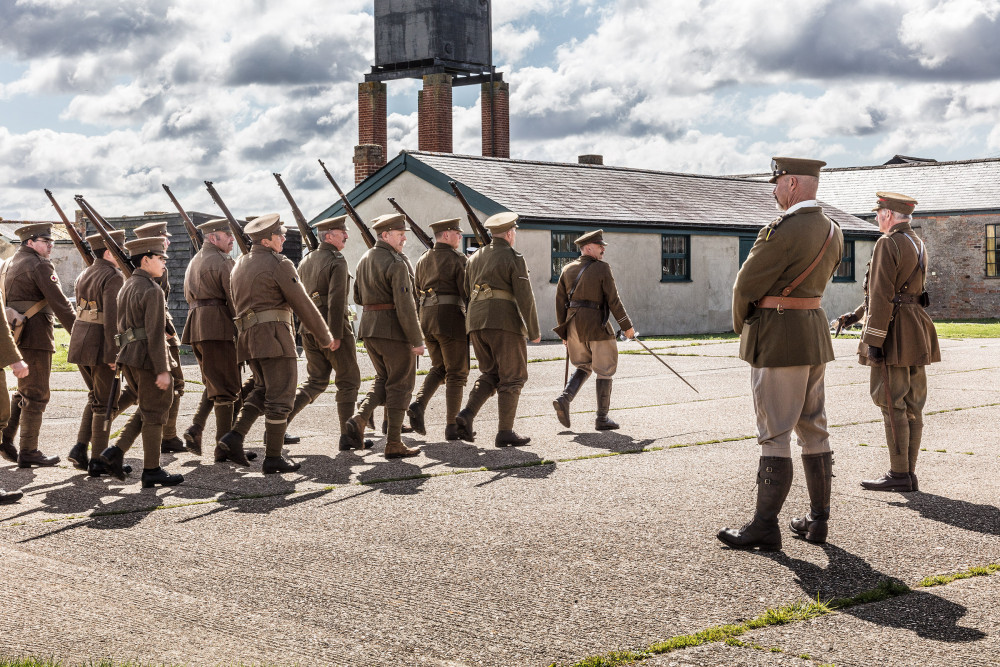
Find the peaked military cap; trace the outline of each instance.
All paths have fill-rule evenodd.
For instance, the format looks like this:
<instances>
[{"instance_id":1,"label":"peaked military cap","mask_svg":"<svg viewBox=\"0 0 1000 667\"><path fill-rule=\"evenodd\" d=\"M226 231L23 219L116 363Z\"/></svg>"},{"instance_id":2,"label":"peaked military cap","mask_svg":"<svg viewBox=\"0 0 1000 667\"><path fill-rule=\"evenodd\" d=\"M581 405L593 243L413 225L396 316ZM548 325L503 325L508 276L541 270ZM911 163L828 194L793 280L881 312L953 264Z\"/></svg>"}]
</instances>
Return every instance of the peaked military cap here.
<instances>
[{"instance_id":1,"label":"peaked military cap","mask_svg":"<svg viewBox=\"0 0 1000 667\"><path fill-rule=\"evenodd\" d=\"M388 214L377 217L371 223L371 229L377 234L388 231L406 230L405 219L405 215L398 214Z\"/></svg>"},{"instance_id":2,"label":"peaked military cap","mask_svg":"<svg viewBox=\"0 0 1000 667\"><path fill-rule=\"evenodd\" d=\"M52 235L52 223L43 222L41 223L32 223L18 228L15 233L23 243L36 238L42 238L51 239Z\"/></svg>"},{"instance_id":3,"label":"peaked military cap","mask_svg":"<svg viewBox=\"0 0 1000 667\"><path fill-rule=\"evenodd\" d=\"M772 175L768 182L774 184L781 175L798 175L819 177L821 168L827 164L823 161L810 159L783 157L773 157L771 164Z\"/></svg>"},{"instance_id":4,"label":"peaked military cap","mask_svg":"<svg viewBox=\"0 0 1000 667\"><path fill-rule=\"evenodd\" d=\"M603 239L603 230L600 229L595 231L585 234L574 240L574 242L577 246L582 248L585 245L595 243L604 246L608 245Z\"/></svg>"},{"instance_id":5,"label":"peaked military cap","mask_svg":"<svg viewBox=\"0 0 1000 667\"><path fill-rule=\"evenodd\" d=\"M347 231L346 221L348 217L347 215L343 215L322 220L315 225L315 231L320 232L325 232L335 230Z\"/></svg>"},{"instance_id":6,"label":"peaked military cap","mask_svg":"<svg viewBox=\"0 0 1000 667\"><path fill-rule=\"evenodd\" d=\"M90 244L91 248L96 251L102 251L107 249L107 246L103 237L99 234L95 234L86 237L86 241ZM110 235L120 248L124 247L125 239L125 232L122 230L115 230L109 233Z\"/></svg>"},{"instance_id":7,"label":"peaked military cap","mask_svg":"<svg viewBox=\"0 0 1000 667\"><path fill-rule=\"evenodd\" d=\"M248 223L244 229L245 233L249 235L252 241L260 241L269 238L275 234L284 234L285 230L278 214L267 214L258 217Z\"/></svg>"},{"instance_id":8,"label":"peaked military cap","mask_svg":"<svg viewBox=\"0 0 1000 667\"><path fill-rule=\"evenodd\" d=\"M906 215L911 215L918 202L914 199L905 195L891 192L884 192L880 191L876 193L878 199L877 206L871 210L876 211L883 209L888 209Z\"/></svg>"},{"instance_id":9,"label":"peaked military cap","mask_svg":"<svg viewBox=\"0 0 1000 667\"><path fill-rule=\"evenodd\" d=\"M136 227L133 231L137 238L150 238L167 236L171 236L167 230L167 221L155 221Z\"/></svg>"},{"instance_id":10,"label":"peaked military cap","mask_svg":"<svg viewBox=\"0 0 1000 667\"><path fill-rule=\"evenodd\" d=\"M196 226L203 234L207 234L217 232L230 232L227 218L215 218L217 219L212 219L198 225Z\"/></svg>"},{"instance_id":11,"label":"peaked military cap","mask_svg":"<svg viewBox=\"0 0 1000 667\"><path fill-rule=\"evenodd\" d=\"M441 220L429 224L434 234L451 230L457 231L461 231L460 218L452 218Z\"/></svg>"},{"instance_id":12,"label":"peaked military cap","mask_svg":"<svg viewBox=\"0 0 1000 667\"><path fill-rule=\"evenodd\" d=\"M517 227L516 223L519 217L515 212L505 211L491 216L486 220L484 224L491 234L501 234L505 233L511 229Z\"/></svg>"},{"instance_id":13,"label":"peaked military cap","mask_svg":"<svg viewBox=\"0 0 1000 667\"><path fill-rule=\"evenodd\" d=\"M148 253L152 253L167 258L166 247L166 241L163 237L155 236L156 237L140 238L131 240L126 242L125 246L132 257Z\"/></svg>"}]
</instances>

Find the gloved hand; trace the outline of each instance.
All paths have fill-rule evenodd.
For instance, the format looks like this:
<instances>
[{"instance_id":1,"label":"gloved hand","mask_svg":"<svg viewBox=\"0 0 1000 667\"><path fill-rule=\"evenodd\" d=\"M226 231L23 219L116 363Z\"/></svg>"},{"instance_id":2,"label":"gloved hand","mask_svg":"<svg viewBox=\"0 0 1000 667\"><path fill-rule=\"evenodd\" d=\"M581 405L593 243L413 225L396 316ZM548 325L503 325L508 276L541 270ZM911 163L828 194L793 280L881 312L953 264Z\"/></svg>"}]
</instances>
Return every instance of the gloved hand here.
<instances>
[{"instance_id":1,"label":"gloved hand","mask_svg":"<svg viewBox=\"0 0 1000 667\"><path fill-rule=\"evenodd\" d=\"M842 327L847 328L860 321L861 318L853 312L849 312L842 315L838 318Z\"/></svg>"},{"instance_id":2,"label":"gloved hand","mask_svg":"<svg viewBox=\"0 0 1000 667\"><path fill-rule=\"evenodd\" d=\"M884 350L880 347L868 345L867 357L871 360L876 362L880 362L885 360Z\"/></svg>"}]
</instances>

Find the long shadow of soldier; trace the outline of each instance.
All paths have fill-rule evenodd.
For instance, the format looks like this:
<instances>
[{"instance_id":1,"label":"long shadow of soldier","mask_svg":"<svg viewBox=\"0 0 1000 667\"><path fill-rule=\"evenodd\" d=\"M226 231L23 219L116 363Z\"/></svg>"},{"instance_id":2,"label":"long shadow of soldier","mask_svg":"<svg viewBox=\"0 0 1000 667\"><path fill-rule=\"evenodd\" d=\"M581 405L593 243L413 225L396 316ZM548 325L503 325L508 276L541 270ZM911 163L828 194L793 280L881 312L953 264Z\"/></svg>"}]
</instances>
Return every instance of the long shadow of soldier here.
<instances>
[{"instance_id":1,"label":"long shadow of soldier","mask_svg":"<svg viewBox=\"0 0 1000 667\"><path fill-rule=\"evenodd\" d=\"M840 612L877 625L910 630L927 639L946 642L969 642L984 639L988 635L979 629L960 626L958 622L968 612L966 607L918 589L907 594L878 604L862 604L844 609ZM875 569L863 559L832 544L822 544L822 548L829 562L825 568L811 562L790 557L782 552L762 552L767 558L787 567L794 573L801 588L812 599L828 600L840 597L849 597L875 587L881 582L893 578Z\"/></svg>"},{"instance_id":2,"label":"long shadow of soldier","mask_svg":"<svg viewBox=\"0 0 1000 667\"><path fill-rule=\"evenodd\" d=\"M424 466L424 471L429 471L434 467L443 465L449 468L469 470L484 468L493 473L491 477L476 486L482 486L504 479L512 478L535 479L543 479L551 475L555 468L555 463L544 463L543 459L529 449L514 447L483 449L465 443L445 442L427 443L421 450L433 462Z\"/></svg>"},{"instance_id":3,"label":"long shadow of soldier","mask_svg":"<svg viewBox=\"0 0 1000 667\"><path fill-rule=\"evenodd\" d=\"M918 512L921 517L966 530L991 535L1000 535L1000 509L993 505L972 503L927 493L906 494L904 501L888 502L890 506L901 507Z\"/></svg>"},{"instance_id":4,"label":"long shadow of soldier","mask_svg":"<svg viewBox=\"0 0 1000 667\"><path fill-rule=\"evenodd\" d=\"M653 438L639 440L618 431L601 431L603 432L581 433L574 435L573 441L586 447L602 449L612 452L623 452L643 449L654 442Z\"/></svg>"}]
</instances>

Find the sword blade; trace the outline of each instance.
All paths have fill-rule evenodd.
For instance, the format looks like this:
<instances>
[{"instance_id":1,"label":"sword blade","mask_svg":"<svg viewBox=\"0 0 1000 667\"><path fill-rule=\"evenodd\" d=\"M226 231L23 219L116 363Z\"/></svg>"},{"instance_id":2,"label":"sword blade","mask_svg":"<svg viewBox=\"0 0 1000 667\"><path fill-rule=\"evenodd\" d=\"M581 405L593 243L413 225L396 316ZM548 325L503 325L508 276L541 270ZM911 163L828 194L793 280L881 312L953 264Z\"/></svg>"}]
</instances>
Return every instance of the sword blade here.
<instances>
[{"instance_id":1,"label":"sword blade","mask_svg":"<svg viewBox=\"0 0 1000 667\"><path fill-rule=\"evenodd\" d=\"M642 347L686 384L688 386L697 393L701 393L658 355L647 346L637 337L633 339L639 343Z\"/></svg>"}]
</instances>

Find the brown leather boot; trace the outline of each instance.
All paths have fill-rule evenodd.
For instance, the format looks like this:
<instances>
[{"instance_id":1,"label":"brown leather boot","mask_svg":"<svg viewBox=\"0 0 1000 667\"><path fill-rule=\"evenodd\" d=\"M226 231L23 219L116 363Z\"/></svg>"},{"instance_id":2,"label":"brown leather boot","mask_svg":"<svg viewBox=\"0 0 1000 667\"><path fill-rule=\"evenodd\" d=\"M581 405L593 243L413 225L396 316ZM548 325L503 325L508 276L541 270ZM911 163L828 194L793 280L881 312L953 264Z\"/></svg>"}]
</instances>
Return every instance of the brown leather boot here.
<instances>
[{"instance_id":1,"label":"brown leather boot","mask_svg":"<svg viewBox=\"0 0 1000 667\"><path fill-rule=\"evenodd\" d=\"M406 412L410 422L410 426L412 430L421 435L426 435L424 417L425 407L419 401L414 401L409 406Z\"/></svg>"},{"instance_id":2,"label":"brown leather boot","mask_svg":"<svg viewBox=\"0 0 1000 667\"><path fill-rule=\"evenodd\" d=\"M571 375L562 393L553 403L557 418L562 425L567 428L571 427L570 416L570 404L577 394L582 385L591 373L582 369L576 369L572 376Z\"/></svg>"},{"instance_id":3,"label":"brown leather boot","mask_svg":"<svg viewBox=\"0 0 1000 667\"><path fill-rule=\"evenodd\" d=\"M918 481L915 472L915 468L920 449L922 437L922 421L911 421L909 428L908 459L909 473L911 481L911 488L914 492L918 491Z\"/></svg>"},{"instance_id":4,"label":"brown leather boot","mask_svg":"<svg viewBox=\"0 0 1000 667\"><path fill-rule=\"evenodd\" d=\"M2 430L2 434L0 434L0 456L6 460L12 462L17 462L18 450L14 443L14 439L19 429L20 418L22 413L21 396L16 392L11 398L11 414L6 426Z\"/></svg>"},{"instance_id":5,"label":"brown leather boot","mask_svg":"<svg viewBox=\"0 0 1000 667\"><path fill-rule=\"evenodd\" d=\"M778 515L791 487L792 477L792 462L790 458L761 456L757 478L757 497L756 510L752 520L739 529L726 528L719 531L717 538L731 548L751 549L756 548L769 551L780 550L782 545L781 534L778 522Z\"/></svg>"},{"instance_id":6,"label":"brown leather boot","mask_svg":"<svg viewBox=\"0 0 1000 667\"><path fill-rule=\"evenodd\" d=\"M343 451L354 449L364 449L364 433L367 425L367 421L362 415L356 415L351 417L345 422L344 429L340 437L339 445L339 449Z\"/></svg>"},{"instance_id":7,"label":"brown leather boot","mask_svg":"<svg viewBox=\"0 0 1000 667\"><path fill-rule=\"evenodd\" d=\"M595 422L595 429L600 431L607 430L615 430L620 428L618 424L607 416L610 408L610 402L612 391L612 379L596 379L597 403L597 410Z\"/></svg>"},{"instance_id":8,"label":"brown leather boot","mask_svg":"<svg viewBox=\"0 0 1000 667\"><path fill-rule=\"evenodd\" d=\"M235 431L229 431L220 438L217 449L225 453L225 457L221 461L228 460L239 465L245 466L249 466L250 462L244 450L244 435ZM217 450L216 457L216 461L220 461Z\"/></svg>"},{"instance_id":9,"label":"brown leather boot","mask_svg":"<svg viewBox=\"0 0 1000 667\"><path fill-rule=\"evenodd\" d=\"M794 532L809 542L821 544L826 542L828 531L827 523L829 518L831 492L832 488L832 467L833 463L832 452L820 453L822 454L803 455L802 460L810 501L810 511L805 517L792 519L790 526Z\"/></svg>"},{"instance_id":10,"label":"brown leather boot","mask_svg":"<svg viewBox=\"0 0 1000 667\"><path fill-rule=\"evenodd\" d=\"M880 478L862 481L861 486L867 490L897 492L909 492L913 491L910 474L908 472L904 473L898 473L890 470Z\"/></svg>"},{"instance_id":11,"label":"brown leather boot","mask_svg":"<svg viewBox=\"0 0 1000 667\"><path fill-rule=\"evenodd\" d=\"M530 442L531 438L526 436L520 436L513 430L500 430L495 437L495 446L498 447L522 446L526 445Z\"/></svg>"},{"instance_id":12,"label":"brown leather boot","mask_svg":"<svg viewBox=\"0 0 1000 667\"><path fill-rule=\"evenodd\" d=\"M410 457L419 455L420 451L418 448L410 448L400 441L393 442L391 441L386 443L384 454L385 458L389 459Z\"/></svg>"},{"instance_id":13,"label":"brown leather boot","mask_svg":"<svg viewBox=\"0 0 1000 667\"><path fill-rule=\"evenodd\" d=\"M202 444L203 426L199 424L194 423L185 430L184 435L185 446L186 450L198 456L202 456Z\"/></svg>"}]
</instances>

